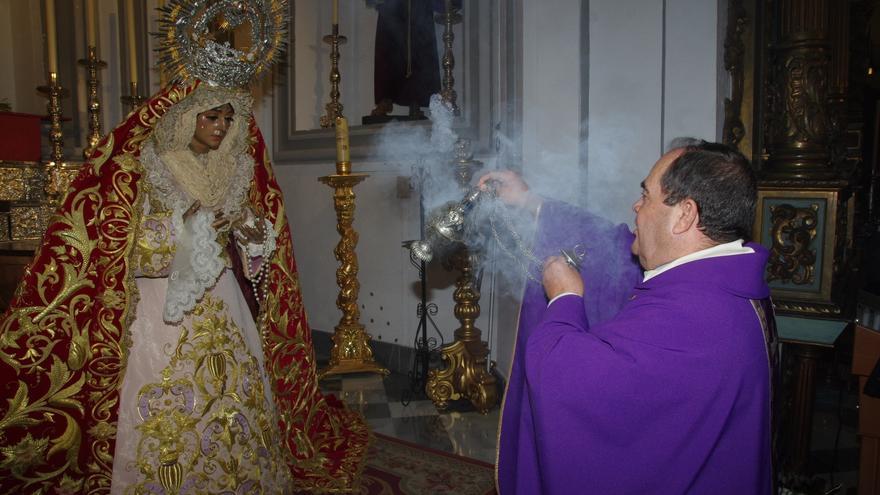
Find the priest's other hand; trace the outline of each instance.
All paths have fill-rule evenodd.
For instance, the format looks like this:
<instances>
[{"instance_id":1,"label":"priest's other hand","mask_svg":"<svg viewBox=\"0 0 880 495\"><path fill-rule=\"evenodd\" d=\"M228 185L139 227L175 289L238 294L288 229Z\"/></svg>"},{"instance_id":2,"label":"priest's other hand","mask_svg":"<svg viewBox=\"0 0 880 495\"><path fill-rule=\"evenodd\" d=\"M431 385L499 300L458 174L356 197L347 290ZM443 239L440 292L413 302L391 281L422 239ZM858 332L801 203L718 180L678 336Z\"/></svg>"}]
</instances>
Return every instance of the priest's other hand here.
<instances>
[{"instance_id":1,"label":"priest's other hand","mask_svg":"<svg viewBox=\"0 0 880 495\"><path fill-rule=\"evenodd\" d=\"M541 202L541 198L533 193L529 191L529 187L519 174L509 170L498 170L488 172L480 177L477 185L482 190L494 189L494 191L499 200L505 204L520 208L526 208L535 213Z\"/></svg>"},{"instance_id":2,"label":"priest's other hand","mask_svg":"<svg viewBox=\"0 0 880 495\"><path fill-rule=\"evenodd\" d=\"M583 296L584 292L583 281L579 272L572 268L565 260L562 256L551 256L544 262L543 269L543 285L548 299L552 299L557 296L564 293L572 293Z\"/></svg>"}]
</instances>

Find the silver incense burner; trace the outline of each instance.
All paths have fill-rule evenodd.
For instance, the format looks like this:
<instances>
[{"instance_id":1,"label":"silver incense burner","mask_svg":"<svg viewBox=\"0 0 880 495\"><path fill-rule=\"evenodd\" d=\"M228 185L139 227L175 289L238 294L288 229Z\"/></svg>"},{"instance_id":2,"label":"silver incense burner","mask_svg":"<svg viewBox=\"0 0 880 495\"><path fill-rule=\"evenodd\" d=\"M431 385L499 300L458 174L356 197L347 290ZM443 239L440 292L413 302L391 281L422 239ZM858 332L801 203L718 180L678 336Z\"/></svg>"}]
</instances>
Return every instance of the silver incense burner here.
<instances>
[{"instance_id":1,"label":"silver incense burner","mask_svg":"<svg viewBox=\"0 0 880 495\"><path fill-rule=\"evenodd\" d=\"M478 186L470 189L460 201L447 203L430 214L426 226L426 234L425 239L410 242L408 247L416 258L427 263L432 260L436 248L442 248L465 240L467 228L466 220L470 212L486 197L495 197L492 189L482 190Z\"/></svg>"}]
</instances>

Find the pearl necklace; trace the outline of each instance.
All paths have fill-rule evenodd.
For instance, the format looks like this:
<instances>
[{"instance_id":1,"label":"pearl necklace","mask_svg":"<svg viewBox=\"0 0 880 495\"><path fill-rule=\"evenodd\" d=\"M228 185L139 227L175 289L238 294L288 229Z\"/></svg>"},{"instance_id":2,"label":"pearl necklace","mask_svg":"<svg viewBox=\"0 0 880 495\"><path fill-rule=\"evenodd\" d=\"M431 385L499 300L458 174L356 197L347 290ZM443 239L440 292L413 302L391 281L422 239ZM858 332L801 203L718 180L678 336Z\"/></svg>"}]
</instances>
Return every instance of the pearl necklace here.
<instances>
[{"instance_id":1,"label":"pearl necklace","mask_svg":"<svg viewBox=\"0 0 880 495\"><path fill-rule=\"evenodd\" d=\"M266 230L265 220L260 216L255 222L262 238L260 263L260 267L256 271L250 279L252 283L252 290L258 305L261 309L267 297L269 283L268 282L268 274L270 262L268 258L271 253L267 252L268 240L268 234Z\"/></svg>"}]
</instances>

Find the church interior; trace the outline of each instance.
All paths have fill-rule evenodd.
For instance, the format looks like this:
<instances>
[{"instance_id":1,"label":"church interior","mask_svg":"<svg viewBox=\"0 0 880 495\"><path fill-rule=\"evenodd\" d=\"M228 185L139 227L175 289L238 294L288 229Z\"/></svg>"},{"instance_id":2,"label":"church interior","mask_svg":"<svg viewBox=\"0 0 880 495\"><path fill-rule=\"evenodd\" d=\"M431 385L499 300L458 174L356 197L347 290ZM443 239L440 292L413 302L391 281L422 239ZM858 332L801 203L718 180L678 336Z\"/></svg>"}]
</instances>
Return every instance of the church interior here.
<instances>
[{"instance_id":1,"label":"church interior","mask_svg":"<svg viewBox=\"0 0 880 495\"><path fill-rule=\"evenodd\" d=\"M520 302L530 275L530 220L506 215L500 223L468 224L472 205L484 200L473 186L486 171L506 168L521 174L533 192L593 211L616 224L632 225L642 179L673 138L691 136L736 147L749 159L758 177L758 203L753 238L771 251L765 279L772 292L783 359L779 446L779 493L880 495L880 184L880 6L875 0L548 0L537 2L522 0L264 0L283 7L282 50L266 76L250 84L254 118L283 201L320 388L363 415L387 456L439 451L451 481L423 476L410 484L386 482L367 461L374 485L360 493L494 493L499 420L516 346ZM70 187L119 124L143 111L176 77L163 68L162 16L191 5L250 4L249 0L0 0L0 121L0 309L9 318L16 292ZM213 41L244 50L259 42L254 29L216 18L209 27ZM459 212L465 225L446 238L442 223ZM12 458L0 419L0 467Z\"/></svg>"}]
</instances>

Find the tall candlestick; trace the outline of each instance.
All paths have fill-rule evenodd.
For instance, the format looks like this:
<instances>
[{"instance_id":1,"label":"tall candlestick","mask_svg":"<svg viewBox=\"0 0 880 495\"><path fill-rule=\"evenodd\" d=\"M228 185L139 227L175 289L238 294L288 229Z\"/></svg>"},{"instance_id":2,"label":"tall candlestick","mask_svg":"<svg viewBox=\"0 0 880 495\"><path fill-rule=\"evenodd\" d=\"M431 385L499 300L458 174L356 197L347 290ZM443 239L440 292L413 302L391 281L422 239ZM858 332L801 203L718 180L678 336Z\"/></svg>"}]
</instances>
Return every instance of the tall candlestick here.
<instances>
[{"instance_id":1,"label":"tall candlestick","mask_svg":"<svg viewBox=\"0 0 880 495\"><path fill-rule=\"evenodd\" d=\"M86 10L85 14L86 22L87 46L97 46L97 29L96 0L86 0Z\"/></svg>"},{"instance_id":2,"label":"tall candlestick","mask_svg":"<svg viewBox=\"0 0 880 495\"><path fill-rule=\"evenodd\" d=\"M130 82L134 83L138 83L137 66L137 44L135 23L134 0L126 0L127 34L129 57L129 68Z\"/></svg>"},{"instance_id":3,"label":"tall candlestick","mask_svg":"<svg viewBox=\"0 0 880 495\"><path fill-rule=\"evenodd\" d=\"M337 174L345 174L350 173L350 154L349 139L347 119L344 117L336 117L335 122L336 147L337 157Z\"/></svg>"},{"instance_id":4,"label":"tall candlestick","mask_svg":"<svg viewBox=\"0 0 880 495\"><path fill-rule=\"evenodd\" d=\"M49 73L58 73L57 45L56 28L55 9L54 0L45 0L44 4L45 8L45 25L46 33L47 55L47 68Z\"/></svg>"},{"instance_id":5,"label":"tall candlestick","mask_svg":"<svg viewBox=\"0 0 880 495\"><path fill-rule=\"evenodd\" d=\"M334 25L338 25L339 23L338 0L333 0L332 3L332 24Z\"/></svg>"}]
</instances>

